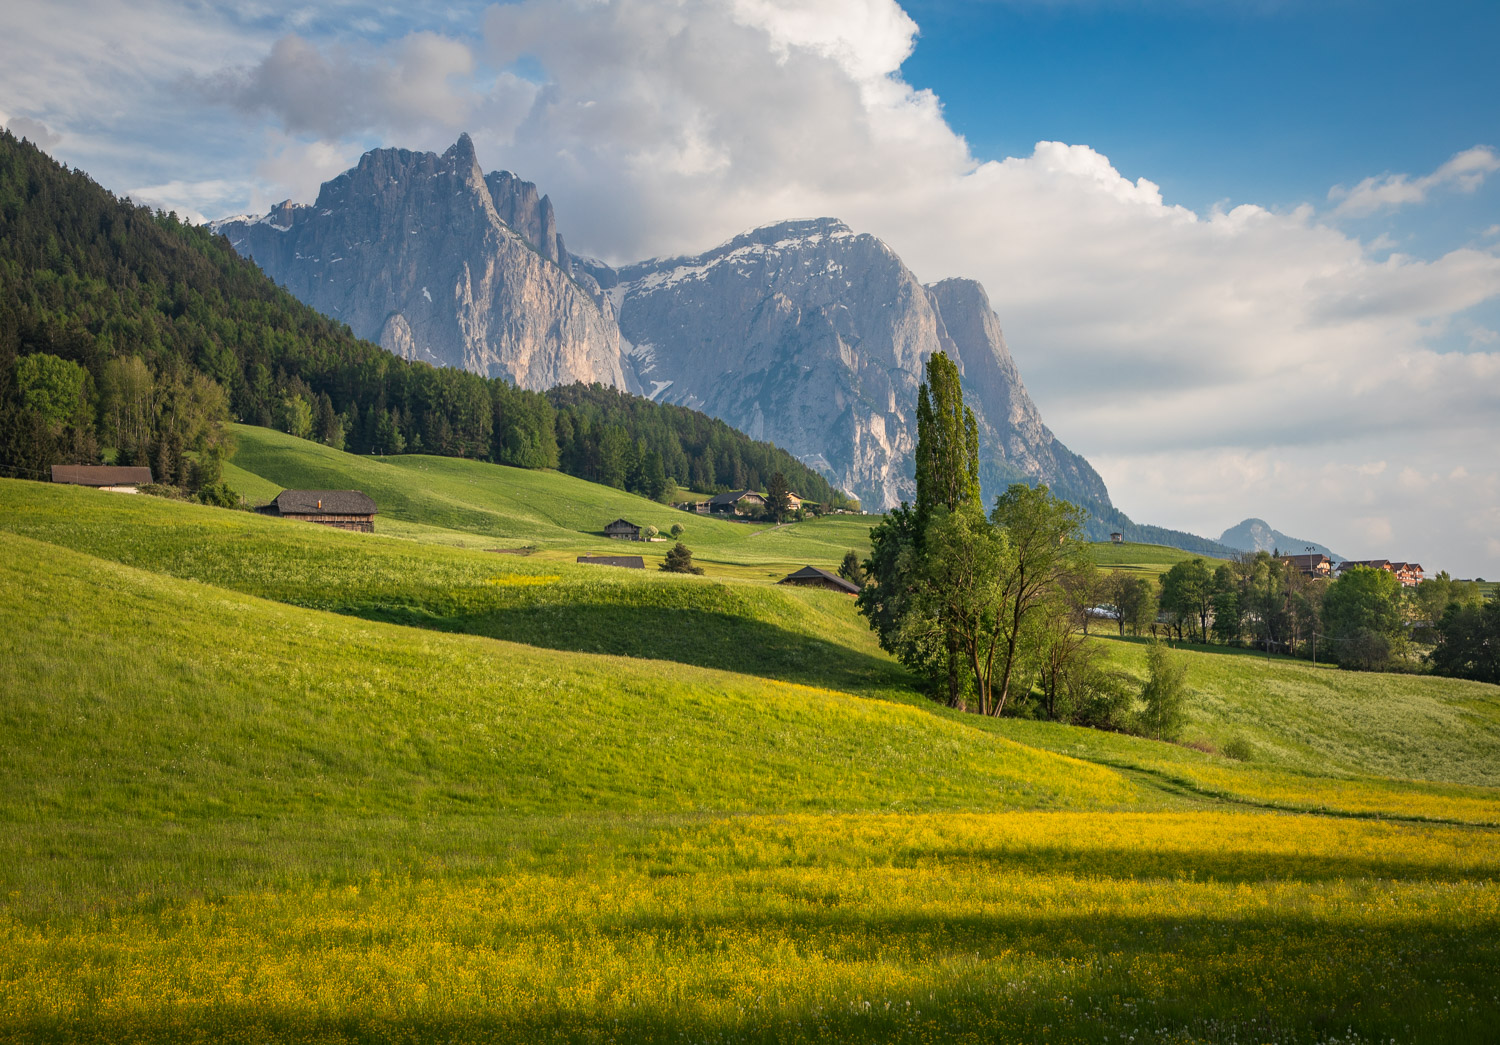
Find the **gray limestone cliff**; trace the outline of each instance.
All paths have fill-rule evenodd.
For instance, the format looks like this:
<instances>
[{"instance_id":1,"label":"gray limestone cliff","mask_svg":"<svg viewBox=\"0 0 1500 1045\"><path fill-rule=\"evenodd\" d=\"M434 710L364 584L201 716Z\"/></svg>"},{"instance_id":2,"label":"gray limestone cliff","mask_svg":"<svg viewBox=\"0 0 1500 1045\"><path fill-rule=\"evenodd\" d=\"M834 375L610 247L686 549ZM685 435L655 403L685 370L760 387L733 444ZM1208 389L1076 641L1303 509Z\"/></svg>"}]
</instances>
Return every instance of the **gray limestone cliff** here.
<instances>
[{"instance_id":1,"label":"gray limestone cliff","mask_svg":"<svg viewBox=\"0 0 1500 1045\"><path fill-rule=\"evenodd\" d=\"M915 401L927 358L940 349L956 360L981 429L981 480L987 500L1017 478L1048 483L1061 495L1096 509L1109 507L1108 493L1096 472L1048 431L1022 383L988 299L979 283L955 278L925 287L885 243L828 218L778 223L745 233L702 255L648 261L620 268L571 254L562 240L553 204L537 187L504 170L483 175L467 134L443 155L388 149L369 151L353 169L324 184L314 205L280 204L263 217L226 219L212 226L300 299L405 358L463 368L537 390L574 381L601 382L700 410L791 451L874 509L914 498Z\"/></svg>"},{"instance_id":2,"label":"gray limestone cliff","mask_svg":"<svg viewBox=\"0 0 1500 1045\"><path fill-rule=\"evenodd\" d=\"M1107 506L1111 503L1103 480L1086 460L1063 445L1046 426L1024 386L986 292L977 281L953 278L927 286L952 343L950 350L963 374L966 397L979 420L981 447L981 478L987 499L1018 477L1047 483L1055 491L1080 504Z\"/></svg>"},{"instance_id":3,"label":"gray limestone cliff","mask_svg":"<svg viewBox=\"0 0 1500 1045\"><path fill-rule=\"evenodd\" d=\"M1019 477L1045 482L1070 499L1108 505L1104 484L1086 461L1066 449L1042 423L1020 380L984 291L974 281L950 280L925 288L887 245L829 218L776 224L746 233L702 255L645 262L597 275L617 304L623 348L648 395L711 413L756 438L770 439L819 469L874 509L913 499L916 402L926 360L938 350L951 354L965 376L966 398L979 419L986 500Z\"/></svg>"},{"instance_id":4,"label":"gray limestone cliff","mask_svg":"<svg viewBox=\"0 0 1500 1045\"><path fill-rule=\"evenodd\" d=\"M586 271L577 273L558 233L551 200L507 171L484 176L466 134L443 155L382 148L365 154L353 169L324 184L312 206L283 203L261 218L238 218L214 223L212 227L302 301L348 324L355 333L405 357L508 378L524 388L541 389L578 380L630 387L622 368L618 330L609 301Z\"/></svg>"}]
</instances>

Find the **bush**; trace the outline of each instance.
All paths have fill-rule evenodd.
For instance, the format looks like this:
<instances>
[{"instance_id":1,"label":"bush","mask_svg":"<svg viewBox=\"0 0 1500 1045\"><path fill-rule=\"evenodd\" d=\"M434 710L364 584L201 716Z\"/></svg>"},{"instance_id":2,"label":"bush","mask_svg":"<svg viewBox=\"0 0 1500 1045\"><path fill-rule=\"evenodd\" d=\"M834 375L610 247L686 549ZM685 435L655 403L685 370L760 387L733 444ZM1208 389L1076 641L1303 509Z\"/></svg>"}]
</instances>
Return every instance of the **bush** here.
<instances>
[{"instance_id":1,"label":"bush","mask_svg":"<svg viewBox=\"0 0 1500 1045\"><path fill-rule=\"evenodd\" d=\"M1392 650L1389 636L1372 628L1356 628L1341 635L1337 643L1339 667L1352 670L1381 670L1390 664Z\"/></svg>"},{"instance_id":2,"label":"bush","mask_svg":"<svg viewBox=\"0 0 1500 1045\"><path fill-rule=\"evenodd\" d=\"M208 485L199 490L197 497L200 502L207 505L229 508L236 508L245 507L243 499L225 483L221 481L215 484Z\"/></svg>"},{"instance_id":3,"label":"bush","mask_svg":"<svg viewBox=\"0 0 1500 1045\"><path fill-rule=\"evenodd\" d=\"M1136 694L1130 677L1114 672L1096 671L1091 682L1088 693L1075 712L1072 721L1078 725L1117 732L1134 732L1136 726L1134 708Z\"/></svg>"},{"instance_id":4,"label":"bush","mask_svg":"<svg viewBox=\"0 0 1500 1045\"><path fill-rule=\"evenodd\" d=\"M670 529L671 536L675 538L679 538L685 533L685 527L680 523L675 523Z\"/></svg>"},{"instance_id":5,"label":"bush","mask_svg":"<svg viewBox=\"0 0 1500 1045\"><path fill-rule=\"evenodd\" d=\"M188 501L192 498L187 491L180 487L164 483L141 484L138 488L138 493L170 500Z\"/></svg>"},{"instance_id":6,"label":"bush","mask_svg":"<svg viewBox=\"0 0 1500 1045\"><path fill-rule=\"evenodd\" d=\"M659 531L655 526L647 525L643 530L643 536L648 539L654 538L659 535Z\"/></svg>"},{"instance_id":7,"label":"bush","mask_svg":"<svg viewBox=\"0 0 1500 1045\"><path fill-rule=\"evenodd\" d=\"M1245 737L1237 735L1229 740L1222 749L1222 755L1240 762L1249 762L1254 760L1254 747Z\"/></svg>"}]
</instances>

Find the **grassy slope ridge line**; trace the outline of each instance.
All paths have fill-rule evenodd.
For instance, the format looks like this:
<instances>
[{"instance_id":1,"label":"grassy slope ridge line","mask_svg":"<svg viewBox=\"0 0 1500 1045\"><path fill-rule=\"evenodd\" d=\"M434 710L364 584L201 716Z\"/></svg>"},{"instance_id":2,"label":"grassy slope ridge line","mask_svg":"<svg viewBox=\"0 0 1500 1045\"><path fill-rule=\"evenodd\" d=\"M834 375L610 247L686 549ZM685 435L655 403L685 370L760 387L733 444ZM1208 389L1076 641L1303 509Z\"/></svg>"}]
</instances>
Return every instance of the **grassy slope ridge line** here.
<instances>
[{"instance_id":1,"label":"grassy slope ridge line","mask_svg":"<svg viewBox=\"0 0 1500 1045\"><path fill-rule=\"evenodd\" d=\"M143 497L124 497L50 484L0 480L0 528L145 569L286 602L384 621L475 634L551 648L615 654L720 668L911 701L907 674L882 652L846 597L834 592L578 565L425 544L374 535L351 535L326 527Z\"/></svg>"},{"instance_id":2,"label":"grassy slope ridge line","mask_svg":"<svg viewBox=\"0 0 1500 1045\"><path fill-rule=\"evenodd\" d=\"M605 524L621 516L640 526L655 525L665 537L675 523L687 527L684 539L704 561L742 564L799 562L835 567L849 547L867 554L872 520L861 516L832 516L781 527L735 522L683 512L624 491L554 472L511 468L475 461L419 455L372 457L349 454L268 429L241 425L234 427L238 449L233 463L237 472L255 476L255 496L270 498L269 483L279 488L358 488L373 496L379 507L376 528L430 541L458 542L477 547L533 546L574 551L627 551L660 560L670 543L623 545L602 536Z\"/></svg>"},{"instance_id":3,"label":"grassy slope ridge line","mask_svg":"<svg viewBox=\"0 0 1500 1045\"><path fill-rule=\"evenodd\" d=\"M221 510L9 480L0 484L0 526L94 555L282 601L383 620L521 641L540 646L671 660L915 703L927 713L1066 755L1133 770L1162 785L1269 806L1478 823L1500 823L1500 793L1455 785L1493 785L1500 720L1500 691L1477 683L1337 671L1221 651L1184 651L1195 689L1190 736L1251 738L1256 762L1248 766L1186 748L1053 724L956 716L914 695L902 670L880 651L846 599L833 593L573 566L360 535ZM1115 665L1142 676L1140 646L1107 641Z\"/></svg>"},{"instance_id":4,"label":"grassy slope ridge line","mask_svg":"<svg viewBox=\"0 0 1500 1045\"><path fill-rule=\"evenodd\" d=\"M152 574L7 534L0 536L0 660L7 674L0 784L5 819L14 822L135 817L438 816L448 813L929 808L1094 807L1132 804L1141 792L1112 770L1021 746L914 708L710 671L554 652L350 620Z\"/></svg>"},{"instance_id":5,"label":"grassy slope ridge line","mask_svg":"<svg viewBox=\"0 0 1500 1045\"><path fill-rule=\"evenodd\" d=\"M1118 544L1106 541L1093 543L1091 547L1094 560L1101 568L1114 571L1133 572L1156 575L1165 573L1178 562L1201 558L1213 566L1225 561L1208 555L1201 555L1167 546L1129 542Z\"/></svg>"}]
</instances>

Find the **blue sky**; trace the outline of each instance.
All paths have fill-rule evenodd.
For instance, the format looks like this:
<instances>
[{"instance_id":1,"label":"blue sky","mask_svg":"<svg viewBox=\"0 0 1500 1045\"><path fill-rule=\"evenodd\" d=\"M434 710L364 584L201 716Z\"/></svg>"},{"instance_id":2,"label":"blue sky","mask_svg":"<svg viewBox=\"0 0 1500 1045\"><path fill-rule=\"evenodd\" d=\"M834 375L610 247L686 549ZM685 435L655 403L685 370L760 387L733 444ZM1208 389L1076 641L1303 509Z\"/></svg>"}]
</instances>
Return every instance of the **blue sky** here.
<instances>
[{"instance_id":1,"label":"blue sky","mask_svg":"<svg viewBox=\"0 0 1500 1045\"><path fill-rule=\"evenodd\" d=\"M921 28L916 47L901 69L908 82L942 97L946 119L982 159L1022 154L1037 140L1088 142L1128 177L1146 176L1161 186L1164 196L1201 212L1219 204L1249 202L1283 210L1324 198L1332 185L1352 185L1373 174L1429 169L1463 147L1500 142L1500 4L1491 0L1282 0L1213 2L1188 0L913 0L903 5ZM1470 196L1437 198L1419 213L1400 211L1343 223L1371 240L1385 234L1394 249L1421 254L1490 241L1500 216L1500 180L1491 180ZM1469 318L1489 328L1500 327L1500 302L1471 309ZM1460 352L1468 347L1462 336L1449 336L1443 344Z\"/></svg>"},{"instance_id":2,"label":"blue sky","mask_svg":"<svg viewBox=\"0 0 1500 1045\"><path fill-rule=\"evenodd\" d=\"M985 284L1028 388L1055 434L1099 468L1117 504L1137 518L1213 536L1251 514L1352 556L1415 560L1500 577L1500 570L1500 217L1500 3L1225 0L531 0L392 6L376 0L218 2L171 0L14 0L0 8L0 120L117 192L200 219L265 209L284 198L304 201L372 146L441 150L469 131L485 169L510 168L551 194L569 247L616 262L705 249L759 223L829 214L886 240L924 282L964 275Z\"/></svg>"},{"instance_id":3,"label":"blue sky","mask_svg":"<svg viewBox=\"0 0 1500 1045\"><path fill-rule=\"evenodd\" d=\"M1500 134L1500 7L1492 1L1315 0L1311 2L1147 2L916 0L904 5L922 29L915 51L901 68L912 85L932 88L943 100L947 120L986 159L1020 154L1041 138L1090 143L1130 177L1145 174L1162 186L1165 195L1200 210L1224 199L1290 207L1377 172L1425 170L1463 147L1495 141Z\"/></svg>"}]
</instances>

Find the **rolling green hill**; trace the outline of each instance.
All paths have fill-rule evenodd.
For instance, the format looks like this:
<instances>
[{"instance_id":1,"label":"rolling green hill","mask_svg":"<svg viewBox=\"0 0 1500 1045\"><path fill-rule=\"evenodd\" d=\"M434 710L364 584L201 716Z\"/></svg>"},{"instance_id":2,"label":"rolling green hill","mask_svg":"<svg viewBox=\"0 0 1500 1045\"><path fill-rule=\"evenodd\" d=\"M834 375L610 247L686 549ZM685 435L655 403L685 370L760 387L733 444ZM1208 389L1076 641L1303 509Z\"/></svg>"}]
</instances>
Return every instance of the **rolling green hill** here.
<instances>
[{"instance_id":1,"label":"rolling green hill","mask_svg":"<svg viewBox=\"0 0 1500 1045\"><path fill-rule=\"evenodd\" d=\"M767 564L792 568L808 563L834 569L849 547L867 554L872 518L841 514L778 527L689 514L626 492L551 471L520 469L461 459L413 455L384 457L352 455L264 428L239 425L234 428L238 447L229 476L245 483L247 498L267 500L282 488L356 488L370 494L379 505L378 530L433 543L456 543L478 548L530 547L567 554L605 551L639 553L659 562L671 543L634 543L624 546L603 536L604 525L621 516L640 526L655 525L665 537L675 523L687 528L682 538L702 560L728 567Z\"/></svg>"},{"instance_id":2,"label":"rolling green hill","mask_svg":"<svg viewBox=\"0 0 1500 1045\"><path fill-rule=\"evenodd\" d=\"M1304 752L1266 739L1346 712L1318 703L1307 679L1276 675L1251 765L1172 745L1026 721L994 721L749 673L530 646L372 620L381 601L410 617L494 609L487 588L548 605L552 632L565 632L594 586L619 587L618 620L658 597L691 609L718 605L749 640L773 599L806 597L803 634L858 654L849 600L751 582L630 574L358 534L193 505L3 480L0 484L0 1040L13 1041L965 1041L1246 1040L1482 1042L1500 1014L1491 976L1500 956L1500 831L1415 820L1500 824L1498 789L1296 771ZM1263 662L1187 653L1205 693L1252 681ZM1493 716L1494 686L1417 694L1426 709ZM1335 742L1347 766L1365 766L1386 738L1360 742L1352 721ZM1410 695L1392 683L1328 698L1354 707L1366 696L1395 706ZM1408 818L1402 824L1256 811L1253 806ZM1243 727L1251 696L1204 719ZM1113 655L1129 669L1139 648L1112 642Z\"/></svg>"},{"instance_id":3,"label":"rolling green hill","mask_svg":"<svg viewBox=\"0 0 1500 1045\"><path fill-rule=\"evenodd\" d=\"M517 641L555 649L607 653L715 667L858 692L876 692L910 699L907 673L881 652L846 595L814 589L591 566L376 535L352 534L304 523L144 497L107 496L90 490L14 480L0 484L0 529L149 570L289 603L372 619ZM538 484L633 498L557 474L503 469ZM355 465L395 472L391 465L354 460ZM498 466L467 464L469 470L495 470ZM715 523L735 531L749 527Z\"/></svg>"},{"instance_id":4,"label":"rolling green hill","mask_svg":"<svg viewBox=\"0 0 1500 1045\"><path fill-rule=\"evenodd\" d=\"M1225 560L1197 554L1176 548L1152 544L1097 542L1091 545L1095 562L1103 569L1151 574L1163 574L1178 562L1201 557L1214 566Z\"/></svg>"},{"instance_id":5,"label":"rolling green hill","mask_svg":"<svg viewBox=\"0 0 1500 1045\"><path fill-rule=\"evenodd\" d=\"M846 596L737 578L688 577L594 567L384 536L353 534L290 521L148 498L111 496L77 488L13 481L0 484L0 529L89 555L274 601L379 621L502 639L541 647L719 669L909 703L949 716L911 691L909 676L881 650ZM1500 786L1500 695L1493 687L1456 680L1341 671L1280 657L1270 661L1249 651L1182 650L1193 692L1187 737L1215 750L1243 746L1253 765L1179 747L1042 723L959 716L969 727L1108 764L1150 768L1171 763L1179 774L1198 766L1231 773L1211 789L1229 795L1245 780L1247 801L1259 801L1256 773L1312 773L1320 778L1417 780L1446 785ZM629 496L558 475L445 461L476 472L497 471L536 484L555 482L579 496ZM451 475L416 470L405 488L415 511L454 485ZM1144 679L1143 644L1103 638L1114 667ZM1398 810L1401 798L1360 799L1360 808ZM394 464L352 458L352 467L398 472ZM561 514L577 502L561 497L551 504ZM1422 816L1450 819L1424 804ZM295 453L301 442L274 435ZM317 457L348 458L314 446ZM732 531L748 527L702 519Z\"/></svg>"},{"instance_id":6,"label":"rolling green hill","mask_svg":"<svg viewBox=\"0 0 1500 1045\"><path fill-rule=\"evenodd\" d=\"M820 689L653 662L547 651L318 613L109 562L8 533L1 535L0 648L12 685L5 732L38 741L5 761L3 791L9 820L124 815L139 817L426 816L482 811L490 815L620 809L655 812L1139 804L1142 791L1113 771L1019 745L914 708ZM57 609L38 618L29 608L38 602Z\"/></svg>"}]
</instances>

